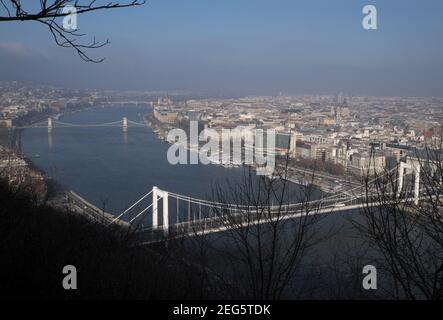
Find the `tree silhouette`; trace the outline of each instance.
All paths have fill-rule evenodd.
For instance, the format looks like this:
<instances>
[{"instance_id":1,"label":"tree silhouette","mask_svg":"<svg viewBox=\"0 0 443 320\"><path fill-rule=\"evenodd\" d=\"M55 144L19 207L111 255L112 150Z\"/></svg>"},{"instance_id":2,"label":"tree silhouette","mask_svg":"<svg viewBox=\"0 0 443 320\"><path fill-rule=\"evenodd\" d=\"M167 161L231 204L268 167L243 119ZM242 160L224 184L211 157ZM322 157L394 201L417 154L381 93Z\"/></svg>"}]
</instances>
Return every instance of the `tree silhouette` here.
<instances>
[{"instance_id":1,"label":"tree silhouette","mask_svg":"<svg viewBox=\"0 0 443 320\"><path fill-rule=\"evenodd\" d=\"M75 30L68 30L64 28L59 18L64 18L71 14L63 9L67 7L75 7L77 15L91 12L137 6L145 4L147 0L124 0L116 2L99 0L47 0L33 1L9 0L0 0L0 22L17 22L32 21L41 23L47 26L55 41L58 46L68 48L73 48L84 61L97 63L102 62L104 58L97 59L91 58L88 54L86 50L100 48L108 44L110 40L98 41L94 38L90 43L82 43L77 40L86 35Z\"/></svg>"}]
</instances>

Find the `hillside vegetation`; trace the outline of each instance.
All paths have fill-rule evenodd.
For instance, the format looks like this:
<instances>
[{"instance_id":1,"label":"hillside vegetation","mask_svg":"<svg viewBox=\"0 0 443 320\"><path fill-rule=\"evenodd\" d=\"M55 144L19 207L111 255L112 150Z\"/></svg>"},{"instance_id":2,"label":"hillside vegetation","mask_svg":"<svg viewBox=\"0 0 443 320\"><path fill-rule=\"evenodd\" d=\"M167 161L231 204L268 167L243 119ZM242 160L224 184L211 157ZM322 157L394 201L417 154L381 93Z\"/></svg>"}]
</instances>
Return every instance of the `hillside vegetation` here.
<instances>
[{"instance_id":1,"label":"hillside vegetation","mask_svg":"<svg viewBox=\"0 0 443 320\"><path fill-rule=\"evenodd\" d=\"M198 299L205 295L200 288L196 272L189 272L186 266L165 255L161 255L152 249L141 248L132 246L131 238L122 235L118 232L94 223L81 216L68 212L59 211L43 205L37 205L24 194L11 191L6 183L0 181L0 293L3 298L72 299L182 299L191 298ZM65 265L73 265L77 268L78 290L64 290L62 284L64 276L62 270Z\"/></svg>"}]
</instances>

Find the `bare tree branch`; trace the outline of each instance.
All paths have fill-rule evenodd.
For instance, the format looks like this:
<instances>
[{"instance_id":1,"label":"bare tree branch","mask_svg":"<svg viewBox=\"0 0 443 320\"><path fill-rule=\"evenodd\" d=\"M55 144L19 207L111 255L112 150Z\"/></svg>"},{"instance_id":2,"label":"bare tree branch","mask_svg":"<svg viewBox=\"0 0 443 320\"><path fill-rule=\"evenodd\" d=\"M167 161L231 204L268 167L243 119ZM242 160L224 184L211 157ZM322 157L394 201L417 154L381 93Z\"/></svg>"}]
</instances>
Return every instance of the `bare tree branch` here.
<instances>
[{"instance_id":1,"label":"bare tree branch","mask_svg":"<svg viewBox=\"0 0 443 320\"><path fill-rule=\"evenodd\" d=\"M32 21L44 24L49 30L58 46L66 48L73 48L83 61L98 63L102 62L105 58L97 59L92 58L88 55L87 50L100 48L110 43L108 39L104 41L98 41L94 38L90 43L81 43L77 40L86 34L79 33L75 30L66 30L62 25L58 18L65 18L71 14L62 10L66 7L75 7L77 15L98 11L138 6L145 4L147 0L125 0L118 2L107 2L100 0L40 0L37 6L35 2L26 5L19 0L0 0L0 22L7 22Z\"/></svg>"},{"instance_id":2,"label":"bare tree branch","mask_svg":"<svg viewBox=\"0 0 443 320\"><path fill-rule=\"evenodd\" d=\"M441 137L438 143L428 143L423 150L416 150L415 155L411 155L411 161L417 161L420 168L420 178L424 187L418 204L409 199L413 193L414 185L410 179L406 179L404 188L397 194L398 185L396 173L379 175L374 186L366 184L367 204L362 210L364 222L355 225L361 233L377 251L376 262L391 276L390 292L391 296L398 299L427 299L432 300L442 299L443 295L443 210L442 206L443 178L442 172L443 158L443 148ZM372 207L371 202L379 203L380 205Z\"/></svg>"}]
</instances>

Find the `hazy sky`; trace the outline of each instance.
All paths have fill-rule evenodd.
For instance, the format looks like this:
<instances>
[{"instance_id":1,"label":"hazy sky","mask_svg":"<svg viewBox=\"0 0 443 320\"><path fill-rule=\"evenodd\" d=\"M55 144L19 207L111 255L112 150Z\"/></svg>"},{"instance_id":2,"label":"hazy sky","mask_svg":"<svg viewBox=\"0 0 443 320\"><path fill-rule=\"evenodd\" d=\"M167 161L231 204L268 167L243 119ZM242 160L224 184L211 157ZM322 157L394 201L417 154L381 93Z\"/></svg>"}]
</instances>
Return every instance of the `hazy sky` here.
<instances>
[{"instance_id":1,"label":"hazy sky","mask_svg":"<svg viewBox=\"0 0 443 320\"><path fill-rule=\"evenodd\" d=\"M106 57L106 61L100 64L82 62L73 50L57 47L44 25L30 22L0 23L0 79L33 80L65 86L119 89L168 90L188 90L207 93L274 94L281 91L285 93L336 93L388 95L426 95L443 96L443 1L439 0L228 0L149 0L145 6L78 16L79 30L102 40L109 38L111 42L107 47L89 52L94 57ZM378 31L367 31L362 28L362 6L373 3L378 8Z\"/></svg>"}]
</instances>

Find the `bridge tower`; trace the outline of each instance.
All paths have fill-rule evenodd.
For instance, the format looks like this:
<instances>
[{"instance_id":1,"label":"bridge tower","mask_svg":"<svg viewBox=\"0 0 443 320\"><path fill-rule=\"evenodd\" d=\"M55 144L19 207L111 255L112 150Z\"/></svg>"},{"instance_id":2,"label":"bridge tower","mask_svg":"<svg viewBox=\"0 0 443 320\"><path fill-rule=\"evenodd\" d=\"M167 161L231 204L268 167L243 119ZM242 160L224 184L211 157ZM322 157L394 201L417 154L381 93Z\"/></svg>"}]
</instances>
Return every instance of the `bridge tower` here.
<instances>
[{"instance_id":1,"label":"bridge tower","mask_svg":"<svg viewBox=\"0 0 443 320\"><path fill-rule=\"evenodd\" d=\"M152 190L153 190L152 194L153 198L152 205L153 203L152 209L153 213L152 226L154 230L158 230L158 202L159 198L163 198L163 232L165 236L168 236L169 230L169 224L168 195L169 197L168 192L161 190L154 186Z\"/></svg>"},{"instance_id":2,"label":"bridge tower","mask_svg":"<svg viewBox=\"0 0 443 320\"><path fill-rule=\"evenodd\" d=\"M123 117L123 124L122 129L123 127L123 132L128 132L128 121L127 117Z\"/></svg>"},{"instance_id":3,"label":"bridge tower","mask_svg":"<svg viewBox=\"0 0 443 320\"><path fill-rule=\"evenodd\" d=\"M295 131L291 131L290 134L290 138L289 136L290 142L290 146L289 153L291 157L295 158L296 156L296 133Z\"/></svg>"},{"instance_id":4,"label":"bridge tower","mask_svg":"<svg viewBox=\"0 0 443 320\"><path fill-rule=\"evenodd\" d=\"M53 127L53 125L52 118L49 117L47 121L48 133L52 133Z\"/></svg>"},{"instance_id":5,"label":"bridge tower","mask_svg":"<svg viewBox=\"0 0 443 320\"><path fill-rule=\"evenodd\" d=\"M398 183L397 196L400 196L403 188L404 180L404 175L409 173L407 172L409 171L415 174L414 181L414 202L417 206L419 202L420 190L420 164L413 161L412 161L405 162L399 162Z\"/></svg>"}]
</instances>

